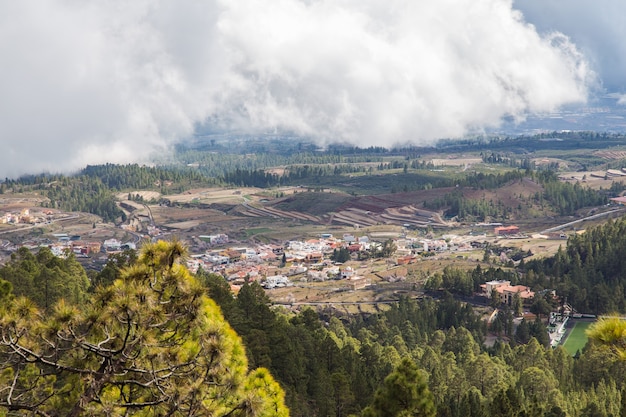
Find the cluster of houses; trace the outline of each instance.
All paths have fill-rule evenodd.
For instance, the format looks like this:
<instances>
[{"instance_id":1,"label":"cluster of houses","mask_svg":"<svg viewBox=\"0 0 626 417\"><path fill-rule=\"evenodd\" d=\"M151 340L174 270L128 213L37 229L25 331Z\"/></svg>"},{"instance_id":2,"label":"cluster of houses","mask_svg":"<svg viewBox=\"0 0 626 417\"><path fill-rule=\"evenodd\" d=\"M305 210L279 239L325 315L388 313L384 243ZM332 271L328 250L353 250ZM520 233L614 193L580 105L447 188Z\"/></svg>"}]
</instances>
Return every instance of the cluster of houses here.
<instances>
[{"instance_id":1,"label":"cluster of houses","mask_svg":"<svg viewBox=\"0 0 626 417\"><path fill-rule=\"evenodd\" d=\"M55 255L58 253L65 254L69 251L80 257L88 256L103 251L108 254L118 253L128 249L137 250L135 242L126 242L124 243L116 239L108 239L101 243L97 241L81 241L78 236L69 236L62 234L54 234L59 240L59 242L49 246Z\"/></svg>"},{"instance_id":2,"label":"cluster of houses","mask_svg":"<svg viewBox=\"0 0 626 417\"><path fill-rule=\"evenodd\" d=\"M63 257L67 256L68 253L72 253L78 257L86 257L94 253L99 253L102 247L101 243L96 241L90 242L74 241L70 241L65 243L58 243L49 245L49 247L55 256Z\"/></svg>"},{"instance_id":3,"label":"cluster of houses","mask_svg":"<svg viewBox=\"0 0 626 417\"><path fill-rule=\"evenodd\" d=\"M351 266L337 265L330 258L335 250L347 249L351 259L358 259L361 252L383 247L383 242L386 238L374 240L371 236L346 233L338 238L329 233L321 234L318 238L305 240L290 240L283 245L231 246L228 235L220 234L197 236L199 240L205 243L203 249L209 248L202 253L191 255L187 265L192 272L202 269L222 275L233 285L233 289L247 281L257 281L269 289L291 285L295 281L320 282L330 280L343 280L348 288L356 290L370 285L370 279L359 275ZM395 273L380 278L391 282L404 279L406 274L396 272L407 269L401 266L415 262L421 254L435 254L450 251L470 251L476 248L475 242L452 234L438 238L432 236L420 237L403 237L394 239L395 251L393 257ZM82 241L79 236L70 236L66 234L55 234L57 241L45 243L58 256L65 256L70 252L82 258L96 253L109 254L136 248L135 244L112 238L99 242ZM500 283L486 283L485 291L489 295L494 287L504 301L510 303L513 293L519 293L523 300L532 298L532 292L519 286L510 286L510 282ZM33 216L27 208L16 214L7 213L2 218L2 222L32 222L53 214L44 212L40 215ZM505 227L499 224L492 224L496 237L519 233L519 228L512 226Z\"/></svg>"},{"instance_id":4,"label":"cluster of houses","mask_svg":"<svg viewBox=\"0 0 626 417\"><path fill-rule=\"evenodd\" d=\"M315 239L287 241L284 245L265 244L252 247L244 246L219 249L212 247L203 253L192 255L187 264L188 268L194 273L201 268L206 271L220 274L228 280L235 291L246 281L257 281L267 289L293 285L293 281L318 282L330 280L342 280L349 289L357 290L371 285L371 280L358 274L352 267L335 264L330 258L334 251L343 248L347 249L352 259L357 259L360 252L369 250L384 245L366 236L356 236L352 234L345 234L339 238L327 233ZM472 245L468 242L456 240L454 236L445 236L440 239L408 238L394 239L396 250L393 258L396 266L409 264L416 261L420 253L428 252L434 253L452 250L472 250ZM202 236L205 241L213 243L217 240L228 242L228 235ZM402 268L405 272L403 277L395 273L381 278L389 281L396 281L406 278L406 268Z\"/></svg>"},{"instance_id":5,"label":"cluster of houses","mask_svg":"<svg viewBox=\"0 0 626 417\"><path fill-rule=\"evenodd\" d=\"M38 213L31 213L30 209L24 207L19 213L15 213L7 212L4 215L0 216L0 224L31 224L42 223L46 221L48 216L52 215L52 211L46 211Z\"/></svg>"},{"instance_id":6,"label":"cluster of houses","mask_svg":"<svg viewBox=\"0 0 626 417\"><path fill-rule=\"evenodd\" d=\"M81 236L59 233L52 235L58 240L55 242L22 242L21 246L26 247L31 250L35 250L43 246L48 247L54 255L63 258L72 253L78 257L85 257L102 252L108 255L121 252L127 249L136 249L135 242L129 242L123 243L116 239L108 239L103 242L95 241L85 241L80 239ZM16 248L6 248L10 251L18 249Z\"/></svg>"},{"instance_id":7,"label":"cluster of houses","mask_svg":"<svg viewBox=\"0 0 626 417\"><path fill-rule=\"evenodd\" d=\"M7 241L0 245L0 250L10 253L15 251L20 247L24 247L30 250L35 251L42 247L46 247L50 249L53 254L58 257L65 258L68 254L72 253L79 257L86 257L95 253L99 253L102 247L102 243L97 241L83 241L77 240L75 236L62 235L58 234L56 243L49 240L39 241L32 240L21 242L18 246Z\"/></svg>"}]
</instances>

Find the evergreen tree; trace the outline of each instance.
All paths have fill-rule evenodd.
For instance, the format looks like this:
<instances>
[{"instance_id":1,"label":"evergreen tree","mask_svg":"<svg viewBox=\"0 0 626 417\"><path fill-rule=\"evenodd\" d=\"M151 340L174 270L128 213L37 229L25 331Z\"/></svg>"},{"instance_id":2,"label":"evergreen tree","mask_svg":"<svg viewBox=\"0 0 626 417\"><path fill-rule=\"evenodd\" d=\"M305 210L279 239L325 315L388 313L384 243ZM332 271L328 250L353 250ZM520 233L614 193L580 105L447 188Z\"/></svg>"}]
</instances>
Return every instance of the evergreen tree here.
<instances>
[{"instance_id":1,"label":"evergreen tree","mask_svg":"<svg viewBox=\"0 0 626 417\"><path fill-rule=\"evenodd\" d=\"M423 417L433 417L436 415L433 394L429 391L423 371L419 370L414 362L408 358L404 358L400 364L384 381L382 386L376 392L372 404L363 411L362 417L406 417L410 416Z\"/></svg>"},{"instance_id":2,"label":"evergreen tree","mask_svg":"<svg viewBox=\"0 0 626 417\"><path fill-rule=\"evenodd\" d=\"M517 415L517 411L514 407L510 400L509 396L505 390L501 390L495 397L490 406L490 411L492 416L505 417L512 417Z\"/></svg>"},{"instance_id":3,"label":"evergreen tree","mask_svg":"<svg viewBox=\"0 0 626 417\"><path fill-rule=\"evenodd\" d=\"M334 261L334 262L343 263L347 262L350 258L350 254L347 248L343 247L342 247L338 249L334 249L330 259Z\"/></svg>"},{"instance_id":4,"label":"evergreen tree","mask_svg":"<svg viewBox=\"0 0 626 417\"><path fill-rule=\"evenodd\" d=\"M619 317L607 317L600 319L591 326L587 331L589 338L600 345L608 347L613 350L620 359L626 360L626 322Z\"/></svg>"},{"instance_id":5,"label":"evergreen tree","mask_svg":"<svg viewBox=\"0 0 626 417\"><path fill-rule=\"evenodd\" d=\"M29 299L21 298L0 307L0 414L4 411L11 415L74 416L106 415L111 416L147 415L194 416L288 416L282 390L264 368L248 372L246 356L241 340L223 318L217 305L204 294L204 289L177 260L184 255L185 248L178 242L161 242L145 245L136 264L125 269L120 278L110 286L99 288L82 309L60 300L48 314L42 314Z\"/></svg>"},{"instance_id":6,"label":"evergreen tree","mask_svg":"<svg viewBox=\"0 0 626 417\"><path fill-rule=\"evenodd\" d=\"M11 283L5 280L1 279L0 280L0 303L5 303L9 301L11 299L12 295L12 287Z\"/></svg>"},{"instance_id":7,"label":"evergreen tree","mask_svg":"<svg viewBox=\"0 0 626 417\"><path fill-rule=\"evenodd\" d=\"M98 286L106 286L111 285L114 281L120 277L123 270L136 262L137 258L137 254L135 250L129 249L125 249L123 252L110 255L104 268L93 277L92 284L92 288L96 288Z\"/></svg>"},{"instance_id":8,"label":"evergreen tree","mask_svg":"<svg viewBox=\"0 0 626 417\"><path fill-rule=\"evenodd\" d=\"M0 268L0 278L12 283L13 293L17 296L26 296L41 308L47 309L54 305L58 300L63 299L76 305L80 305L85 302L90 284L85 271L71 253L64 259L53 255L48 247L41 248L37 254L32 254L27 248L23 247L12 255L11 259L4 267Z\"/></svg>"}]
</instances>

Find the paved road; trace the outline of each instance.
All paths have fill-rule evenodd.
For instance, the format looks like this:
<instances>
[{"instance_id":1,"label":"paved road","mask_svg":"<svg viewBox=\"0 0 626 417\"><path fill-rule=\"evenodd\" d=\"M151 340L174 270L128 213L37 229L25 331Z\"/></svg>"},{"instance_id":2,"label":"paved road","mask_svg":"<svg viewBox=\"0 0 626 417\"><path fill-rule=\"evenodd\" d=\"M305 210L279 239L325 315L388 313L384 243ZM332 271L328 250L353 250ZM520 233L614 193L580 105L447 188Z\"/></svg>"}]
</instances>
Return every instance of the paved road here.
<instances>
[{"instance_id":1,"label":"paved road","mask_svg":"<svg viewBox=\"0 0 626 417\"><path fill-rule=\"evenodd\" d=\"M543 234L552 232L557 231L575 224L590 220L596 219L602 217L617 213L624 212L626 209L624 208L616 208L618 209L613 209L609 211L600 213L570 222L554 227L542 231L539 233Z\"/></svg>"}]
</instances>

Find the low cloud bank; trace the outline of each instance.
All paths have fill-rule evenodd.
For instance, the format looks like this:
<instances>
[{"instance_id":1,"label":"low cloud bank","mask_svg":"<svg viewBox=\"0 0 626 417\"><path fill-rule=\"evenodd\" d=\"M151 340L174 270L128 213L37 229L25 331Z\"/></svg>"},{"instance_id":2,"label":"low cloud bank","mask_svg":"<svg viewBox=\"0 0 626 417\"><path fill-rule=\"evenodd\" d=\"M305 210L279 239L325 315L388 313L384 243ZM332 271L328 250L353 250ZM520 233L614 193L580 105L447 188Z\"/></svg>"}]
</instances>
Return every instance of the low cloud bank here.
<instances>
[{"instance_id":1,"label":"low cloud bank","mask_svg":"<svg viewBox=\"0 0 626 417\"><path fill-rule=\"evenodd\" d=\"M424 144L445 137L456 137L497 125L504 116L522 119L528 114L553 111L565 103L583 102L597 81L589 62L566 35L551 31L538 31L506 0L415 2L404 0L246 0L236 1L216 0L76 2L65 0L5 2L0 6L0 49L3 58L0 109L0 177L45 171L69 171L93 163L144 161L151 153L193 133L198 124L250 132L278 129L308 136L322 143L341 142L363 145L390 146L403 143Z\"/></svg>"}]
</instances>

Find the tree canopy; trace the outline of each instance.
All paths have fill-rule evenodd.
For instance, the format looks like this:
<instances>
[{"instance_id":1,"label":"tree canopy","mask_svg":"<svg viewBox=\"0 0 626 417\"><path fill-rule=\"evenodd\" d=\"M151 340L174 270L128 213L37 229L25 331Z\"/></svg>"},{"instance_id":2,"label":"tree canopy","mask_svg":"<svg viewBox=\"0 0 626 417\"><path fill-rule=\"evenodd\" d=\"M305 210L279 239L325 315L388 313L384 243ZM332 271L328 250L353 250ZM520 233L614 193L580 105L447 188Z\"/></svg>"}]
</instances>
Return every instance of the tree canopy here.
<instances>
[{"instance_id":1,"label":"tree canopy","mask_svg":"<svg viewBox=\"0 0 626 417\"><path fill-rule=\"evenodd\" d=\"M434 398L427 385L426 378L411 359L405 357L395 371L385 378L383 385L376 391L372 405L365 409L362 415L365 417L402 417L406 416L425 417L434 417L436 413L434 402Z\"/></svg>"},{"instance_id":2,"label":"tree canopy","mask_svg":"<svg viewBox=\"0 0 626 417\"><path fill-rule=\"evenodd\" d=\"M82 308L61 299L46 315L30 300L22 296L0 307L0 415L81 416L93 415L120 416L124 415L151 416L288 416L282 389L265 368L249 371L245 350L241 339L224 319L218 306L205 295L205 289L178 261L186 251L179 242L160 242L144 246L137 262L123 270L121 277L108 287L99 287Z\"/></svg>"},{"instance_id":3,"label":"tree canopy","mask_svg":"<svg viewBox=\"0 0 626 417\"><path fill-rule=\"evenodd\" d=\"M586 331L591 340L599 344L612 350L622 360L626 360L626 321L619 317L603 317L596 322Z\"/></svg>"},{"instance_id":4,"label":"tree canopy","mask_svg":"<svg viewBox=\"0 0 626 417\"><path fill-rule=\"evenodd\" d=\"M12 255L11 259L4 267L0 268L0 278L12 283L13 293L17 296L26 296L40 308L47 309L51 307L59 300L63 298L75 305L80 305L85 302L90 284L85 271L72 254L64 258L54 256L50 249L46 247L40 248L36 254L31 253L27 248L23 247Z\"/></svg>"}]
</instances>

